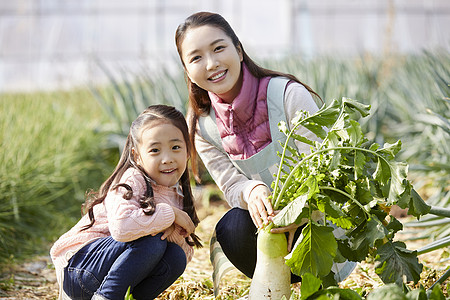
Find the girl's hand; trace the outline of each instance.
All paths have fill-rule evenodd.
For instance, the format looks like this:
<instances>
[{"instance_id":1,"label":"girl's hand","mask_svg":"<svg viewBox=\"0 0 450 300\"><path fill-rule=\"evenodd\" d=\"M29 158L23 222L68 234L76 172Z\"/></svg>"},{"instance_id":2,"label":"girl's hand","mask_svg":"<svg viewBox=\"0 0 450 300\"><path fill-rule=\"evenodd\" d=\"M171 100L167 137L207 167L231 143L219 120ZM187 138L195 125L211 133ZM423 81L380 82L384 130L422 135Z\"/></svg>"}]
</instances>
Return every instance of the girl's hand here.
<instances>
[{"instance_id":1,"label":"girl's hand","mask_svg":"<svg viewBox=\"0 0 450 300\"><path fill-rule=\"evenodd\" d=\"M251 217L254 223L257 228L261 228L265 225L267 225L269 221L269 216L274 216L274 212L270 201L267 197L270 195L270 191L268 187L264 185L257 185L251 192L248 201L248 209Z\"/></svg>"},{"instance_id":2,"label":"girl's hand","mask_svg":"<svg viewBox=\"0 0 450 300\"><path fill-rule=\"evenodd\" d=\"M161 240L164 240L170 236L175 230L175 224L173 224L167 228L163 231L163 235L161 236Z\"/></svg>"},{"instance_id":3,"label":"girl's hand","mask_svg":"<svg viewBox=\"0 0 450 300\"><path fill-rule=\"evenodd\" d=\"M172 207L175 214L175 218L174 223L178 225L183 228L185 232L185 236L183 237L188 237L189 235L195 231L195 226L188 214L184 211L175 207Z\"/></svg>"}]
</instances>

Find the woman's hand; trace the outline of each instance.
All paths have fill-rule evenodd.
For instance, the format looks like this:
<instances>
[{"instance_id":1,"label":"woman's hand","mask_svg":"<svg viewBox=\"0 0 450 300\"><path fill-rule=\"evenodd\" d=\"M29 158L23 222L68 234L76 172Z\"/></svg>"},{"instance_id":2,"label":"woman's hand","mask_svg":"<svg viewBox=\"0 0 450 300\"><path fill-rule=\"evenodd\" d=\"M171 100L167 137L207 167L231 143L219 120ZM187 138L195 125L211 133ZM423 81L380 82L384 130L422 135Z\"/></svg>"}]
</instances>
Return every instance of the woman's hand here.
<instances>
[{"instance_id":1,"label":"woman's hand","mask_svg":"<svg viewBox=\"0 0 450 300\"><path fill-rule=\"evenodd\" d=\"M294 223L284 227L271 228L270 232L275 234L278 233L284 233L288 232L288 241L287 239L288 245L288 252L290 252L292 248L294 237L294 235L296 231L300 225Z\"/></svg>"},{"instance_id":2,"label":"woman's hand","mask_svg":"<svg viewBox=\"0 0 450 300\"><path fill-rule=\"evenodd\" d=\"M274 216L273 208L270 201L267 197L270 195L270 191L268 187L264 185L257 185L251 192L249 196L248 203L248 209L251 217L254 223L257 228L262 228L263 226L268 224L269 220L269 216Z\"/></svg>"},{"instance_id":3,"label":"woman's hand","mask_svg":"<svg viewBox=\"0 0 450 300\"><path fill-rule=\"evenodd\" d=\"M287 239L288 245L288 252L290 252L292 248L294 237L296 231L301 225L294 223L290 224L290 225L282 227L275 227L270 230L270 232L275 234L284 233L288 232L288 241ZM281 211L278 210L273 213L276 215ZM272 218L270 218L270 221L272 221Z\"/></svg>"},{"instance_id":4,"label":"woman's hand","mask_svg":"<svg viewBox=\"0 0 450 300\"><path fill-rule=\"evenodd\" d=\"M183 228L184 230L183 232L185 233L184 237L188 237L189 235L195 231L195 226L188 214L184 211L175 207L172 207L175 214L175 217L174 224L176 224Z\"/></svg>"}]
</instances>

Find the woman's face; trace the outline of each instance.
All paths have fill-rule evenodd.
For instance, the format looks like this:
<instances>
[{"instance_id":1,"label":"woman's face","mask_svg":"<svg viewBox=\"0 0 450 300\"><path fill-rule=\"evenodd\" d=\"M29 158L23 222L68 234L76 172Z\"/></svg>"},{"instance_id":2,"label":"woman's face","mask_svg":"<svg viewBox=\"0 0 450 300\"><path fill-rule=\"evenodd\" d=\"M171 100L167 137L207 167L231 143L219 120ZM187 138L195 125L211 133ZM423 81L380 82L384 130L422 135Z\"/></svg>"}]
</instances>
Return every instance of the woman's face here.
<instances>
[{"instance_id":1,"label":"woman's face","mask_svg":"<svg viewBox=\"0 0 450 300\"><path fill-rule=\"evenodd\" d=\"M216 94L226 102L231 103L239 93L242 84L241 67L241 63L243 59L242 51L235 47L230 37L226 35L224 31L214 26L205 25L198 27L188 29L181 44L182 59L187 73L191 81L203 89Z\"/></svg>"}]
</instances>

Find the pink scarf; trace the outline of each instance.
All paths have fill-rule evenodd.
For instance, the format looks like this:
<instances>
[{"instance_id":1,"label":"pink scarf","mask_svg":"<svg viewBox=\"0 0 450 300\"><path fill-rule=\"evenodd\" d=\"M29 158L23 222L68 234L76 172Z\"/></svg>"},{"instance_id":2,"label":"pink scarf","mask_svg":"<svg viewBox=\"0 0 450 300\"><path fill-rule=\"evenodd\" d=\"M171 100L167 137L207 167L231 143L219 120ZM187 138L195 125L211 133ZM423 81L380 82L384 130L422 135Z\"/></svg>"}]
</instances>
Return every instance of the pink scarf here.
<instances>
[{"instance_id":1,"label":"pink scarf","mask_svg":"<svg viewBox=\"0 0 450 300\"><path fill-rule=\"evenodd\" d=\"M246 159L257 153L271 143L271 137L267 106L267 86L271 77L266 77L259 79L254 77L248 70L245 64L242 64L243 68L243 81L241 90L238 96L233 100L232 104L225 103L215 94L209 93L212 105L216 114L216 122L222 141L222 145L231 158L237 160Z\"/></svg>"}]
</instances>

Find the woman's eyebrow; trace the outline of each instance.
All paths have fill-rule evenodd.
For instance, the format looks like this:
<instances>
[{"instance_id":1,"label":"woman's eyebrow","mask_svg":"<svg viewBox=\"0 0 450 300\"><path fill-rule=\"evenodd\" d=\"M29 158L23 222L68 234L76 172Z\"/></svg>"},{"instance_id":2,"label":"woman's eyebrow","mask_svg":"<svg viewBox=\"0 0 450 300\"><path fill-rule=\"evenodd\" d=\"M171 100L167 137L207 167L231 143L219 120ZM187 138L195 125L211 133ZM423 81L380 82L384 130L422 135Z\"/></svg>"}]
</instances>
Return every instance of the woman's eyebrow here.
<instances>
[{"instance_id":1,"label":"woman's eyebrow","mask_svg":"<svg viewBox=\"0 0 450 300\"><path fill-rule=\"evenodd\" d=\"M212 42L211 42L209 46L212 46L217 43L224 41L226 39L220 38L216 40L215 40ZM200 51L201 50L195 49L188 53L188 56L191 56Z\"/></svg>"},{"instance_id":2,"label":"woman's eyebrow","mask_svg":"<svg viewBox=\"0 0 450 300\"><path fill-rule=\"evenodd\" d=\"M216 40L211 43L210 46L211 46L217 43L226 40L222 38L220 38Z\"/></svg>"}]
</instances>

